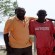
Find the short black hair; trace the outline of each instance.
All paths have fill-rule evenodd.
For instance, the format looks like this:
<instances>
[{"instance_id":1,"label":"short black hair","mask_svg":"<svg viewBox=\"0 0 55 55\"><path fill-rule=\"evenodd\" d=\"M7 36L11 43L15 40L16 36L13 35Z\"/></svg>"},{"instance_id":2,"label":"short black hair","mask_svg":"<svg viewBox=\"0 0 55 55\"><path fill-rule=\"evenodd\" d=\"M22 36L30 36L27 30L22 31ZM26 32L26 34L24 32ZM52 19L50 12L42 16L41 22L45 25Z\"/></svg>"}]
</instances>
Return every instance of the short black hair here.
<instances>
[{"instance_id":1,"label":"short black hair","mask_svg":"<svg viewBox=\"0 0 55 55\"><path fill-rule=\"evenodd\" d=\"M37 16L42 16L40 15L47 16L47 12L46 11L41 9L41 11L40 9L37 13Z\"/></svg>"},{"instance_id":2,"label":"short black hair","mask_svg":"<svg viewBox=\"0 0 55 55\"><path fill-rule=\"evenodd\" d=\"M24 11L22 12L26 13L25 9L20 7L17 7L15 10L15 14L17 14L21 11Z\"/></svg>"}]
</instances>

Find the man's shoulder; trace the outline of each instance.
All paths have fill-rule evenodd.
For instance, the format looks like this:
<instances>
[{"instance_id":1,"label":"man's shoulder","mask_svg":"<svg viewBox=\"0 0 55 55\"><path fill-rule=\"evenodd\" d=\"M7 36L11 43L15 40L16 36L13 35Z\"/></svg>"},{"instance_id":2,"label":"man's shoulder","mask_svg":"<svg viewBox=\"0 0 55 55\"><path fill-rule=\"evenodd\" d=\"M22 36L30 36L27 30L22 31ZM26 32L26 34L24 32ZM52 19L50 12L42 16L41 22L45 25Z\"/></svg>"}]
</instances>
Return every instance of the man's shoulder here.
<instances>
[{"instance_id":1,"label":"man's shoulder","mask_svg":"<svg viewBox=\"0 0 55 55\"><path fill-rule=\"evenodd\" d=\"M8 18L9 19L5 22L8 24L12 23L15 18L15 16Z\"/></svg>"},{"instance_id":2,"label":"man's shoulder","mask_svg":"<svg viewBox=\"0 0 55 55\"><path fill-rule=\"evenodd\" d=\"M15 18L15 16L11 17L9 17L7 21L13 21Z\"/></svg>"},{"instance_id":3,"label":"man's shoulder","mask_svg":"<svg viewBox=\"0 0 55 55\"><path fill-rule=\"evenodd\" d=\"M25 19L32 20L36 20L37 18L36 17L32 17L26 16Z\"/></svg>"},{"instance_id":4,"label":"man's shoulder","mask_svg":"<svg viewBox=\"0 0 55 55\"><path fill-rule=\"evenodd\" d=\"M8 19L9 20L13 20L17 17L13 16Z\"/></svg>"},{"instance_id":5,"label":"man's shoulder","mask_svg":"<svg viewBox=\"0 0 55 55\"><path fill-rule=\"evenodd\" d=\"M37 18L35 17L30 17L30 22L33 22L37 20Z\"/></svg>"},{"instance_id":6,"label":"man's shoulder","mask_svg":"<svg viewBox=\"0 0 55 55\"><path fill-rule=\"evenodd\" d=\"M52 24L53 26L53 22L51 20L47 19L46 18L46 23L51 25Z\"/></svg>"},{"instance_id":7,"label":"man's shoulder","mask_svg":"<svg viewBox=\"0 0 55 55\"><path fill-rule=\"evenodd\" d=\"M25 21L29 23L34 22L37 18L36 17L32 17L26 16L25 19Z\"/></svg>"}]
</instances>

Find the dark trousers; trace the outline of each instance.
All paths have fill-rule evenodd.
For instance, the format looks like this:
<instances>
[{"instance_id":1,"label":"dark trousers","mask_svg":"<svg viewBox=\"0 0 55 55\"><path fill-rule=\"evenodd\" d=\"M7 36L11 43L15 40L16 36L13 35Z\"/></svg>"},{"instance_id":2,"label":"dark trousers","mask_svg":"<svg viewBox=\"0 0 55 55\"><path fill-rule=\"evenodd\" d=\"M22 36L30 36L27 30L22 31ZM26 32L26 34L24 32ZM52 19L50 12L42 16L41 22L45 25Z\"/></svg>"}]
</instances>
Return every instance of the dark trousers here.
<instances>
[{"instance_id":1,"label":"dark trousers","mask_svg":"<svg viewBox=\"0 0 55 55\"><path fill-rule=\"evenodd\" d=\"M28 46L30 47L22 48L12 48L12 49L11 53L7 53L7 55L32 55L32 46Z\"/></svg>"}]
</instances>

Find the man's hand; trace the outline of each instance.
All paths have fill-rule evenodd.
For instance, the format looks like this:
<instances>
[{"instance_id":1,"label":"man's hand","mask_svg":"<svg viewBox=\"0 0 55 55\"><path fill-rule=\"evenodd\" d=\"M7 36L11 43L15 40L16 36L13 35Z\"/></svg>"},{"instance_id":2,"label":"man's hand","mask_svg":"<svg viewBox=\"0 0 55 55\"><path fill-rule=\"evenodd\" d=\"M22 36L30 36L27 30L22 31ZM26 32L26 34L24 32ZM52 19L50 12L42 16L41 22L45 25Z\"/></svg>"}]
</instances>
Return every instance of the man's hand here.
<instances>
[{"instance_id":1,"label":"man's hand","mask_svg":"<svg viewBox=\"0 0 55 55\"><path fill-rule=\"evenodd\" d=\"M32 43L34 40L34 35L29 35L29 40L31 44L32 44Z\"/></svg>"},{"instance_id":2,"label":"man's hand","mask_svg":"<svg viewBox=\"0 0 55 55\"><path fill-rule=\"evenodd\" d=\"M12 49L9 44L9 35L8 37L9 33L6 34L4 34L4 39L6 47L6 51L9 53L11 53Z\"/></svg>"},{"instance_id":3,"label":"man's hand","mask_svg":"<svg viewBox=\"0 0 55 55\"><path fill-rule=\"evenodd\" d=\"M8 46L6 48L7 53L12 53L12 47Z\"/></svg>"}]
</instances>

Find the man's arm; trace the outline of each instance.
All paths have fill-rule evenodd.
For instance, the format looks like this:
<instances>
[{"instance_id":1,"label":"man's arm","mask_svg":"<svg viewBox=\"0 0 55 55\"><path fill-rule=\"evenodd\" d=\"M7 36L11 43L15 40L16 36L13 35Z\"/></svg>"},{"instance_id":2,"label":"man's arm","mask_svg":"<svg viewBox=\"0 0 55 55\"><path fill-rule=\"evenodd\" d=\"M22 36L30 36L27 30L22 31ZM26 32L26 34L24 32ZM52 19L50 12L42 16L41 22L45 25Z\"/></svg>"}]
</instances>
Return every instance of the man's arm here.
<instances>
[{"instance_id":1,"label":"man's arm","mask_svg":"<svg viewBox=\"0 0 55 55\"><path fill-rule=\"evenodd\" d=\"M11 23L10 20L7 20L6 24L5 22L4 32L3 37L4 35L4 40L7 52L9 52L11 48L9 44L9 32Z\"/></svg>"},{"instance_id":2,"label":"man's arm","mask_svg":"<svg viewBox=\"0 0 55 55\"><path fill-rule=\"evenodd\" d=\"M9 41L9 39L8 35L9 33L6 34L4 34L4 39L6 46L8 45Z\"/></svg>"},{"instance_id":3,"label":"man's arm","mask_svg":"<svg viewBox=\"0 0 55 55\"><path fill-rule=\"evenodd\" d=\"M51 25L51 35L52 33L54 40L53 38L53 42L54 44L55 35L54 26L52 22L53 21L50 21ZM53 52L55 52L55 47L53 43Z\"/></svg>"},{"instance_id":4,"label":"man's arm","mask_svg":"<svg viewBox=\"0 0 55 55\"><path fill-rule=\"evenodd\" d=\"M5 34L4 35L4 39L6 47L6 50L9 50L7 49L9 46L9 39L8 35L9 33Z\"/></svg>"},{"instance_id":5,"label":"man's arm","mask_svg":"<svg viewBox=\"0 0 55 55\"><path fill-rule=\"evenodd\" d=\"M36 20L31 19L29 22L29 33L30 35L34 35L34 21Z\"/></svg>"},{"instance_id":6,"label":"man's arm","mask_svg":"<svg viewBox=\"0 0 55 55\"><path fill-rule=\"evenodd\" d=\"M30 17L29 24L29 36L32 41L33 41L34 36L34 32L33 23L35 19L31 18Z\"/></svg>"},{"instance_id":7,"label":"man's arm","mask_svg":"<svg viewBox=\"0 0 55 55\"><path fill-rule=\"evenodd\" d=\"M50 21L51 25L51 35L52 33L55 40L55 32L54 23L53 25L52 21Z\"/></svg>"},{"instance_id":8,"label":"man's arm","mask_svg":"<svg viewBox=\"0 0 55 55\"><path fill-rule=\"evenodd\" d=\"M51 21L55 21L55 19L45 18Z\"/></svg>"}]
</instances>

